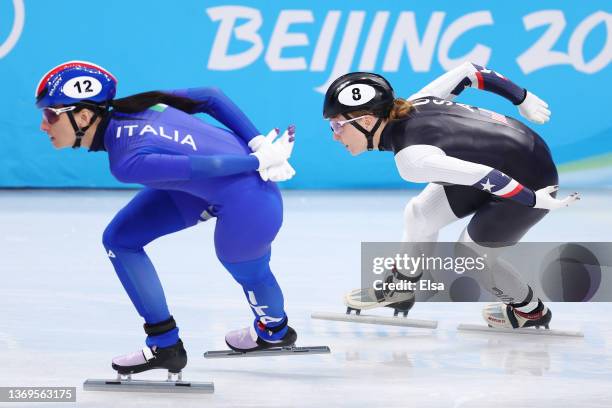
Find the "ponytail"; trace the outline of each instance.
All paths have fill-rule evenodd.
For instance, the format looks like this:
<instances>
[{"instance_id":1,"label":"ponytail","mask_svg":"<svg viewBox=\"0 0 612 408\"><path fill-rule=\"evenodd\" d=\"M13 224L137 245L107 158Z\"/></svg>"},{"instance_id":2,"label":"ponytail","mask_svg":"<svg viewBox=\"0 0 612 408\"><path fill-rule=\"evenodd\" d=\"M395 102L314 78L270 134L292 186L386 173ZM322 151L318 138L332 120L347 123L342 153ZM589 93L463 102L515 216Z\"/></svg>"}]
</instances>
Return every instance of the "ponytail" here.
<instances>
[{"instance_id":1,"label":"ponytail","mask_svg":"<svg viewBox=\"0 0 612 408\"><path fill-rule=\"evenodd\" d=\"M389 114L389 120L395 120L402 119L408 116L408 114L413 110L413 105L408 101L404 99L400 98L396 98L393 102L393 106Z\"/></svg>"},{"instance_id":2,"label":"ponytail","mask_svg":"<svg viewBox=\"0 0 612 408\"><path fill-rule=\"evenodd\" d=\"M397 98L393 100L393 105L390 110L386 113L374 112L370 110L361 110L353 111L349 112L352 118L365 115L371 115L376 117L380 117L389 121L402 119L407 117L414 108L411 102L407 100L401 98Z\"/></svg>"},{"instance_id":3,"label":"ponytail","mask_svg":"<svg viewBox=\"0 0 612 408\"><path fill-rule=\"evenodd\" d=\"M171 106L187 113L192 113L196 112L199 102L193 100L189 98L168 94L158 91L150 91L148 92L140 93L123 98L110 101L110 105L115 111L125 113L134 113L141 112L156 104L161 103Z\"/></svg>"}]
</instances>

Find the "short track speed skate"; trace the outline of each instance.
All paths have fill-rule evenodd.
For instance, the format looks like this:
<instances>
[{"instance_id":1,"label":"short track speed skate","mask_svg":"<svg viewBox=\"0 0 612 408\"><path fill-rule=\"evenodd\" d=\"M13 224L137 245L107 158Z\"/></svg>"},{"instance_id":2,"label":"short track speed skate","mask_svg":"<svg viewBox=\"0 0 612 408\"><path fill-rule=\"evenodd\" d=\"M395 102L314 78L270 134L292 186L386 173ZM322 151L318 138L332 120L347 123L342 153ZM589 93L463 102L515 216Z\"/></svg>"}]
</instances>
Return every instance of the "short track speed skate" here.
<instances>
[{"instance_id":1,"label":"short track speed skate","mask_svg":"<svg viewBox=\"0 0 612 408\"><path fill-rule=\"evenodd\" d=\"M539 300L536 308L527 312L523 311L518 308L508 304L500 303L491 304L485 307L483 311L483 317L488 326L464 324L458 325L458 330L465 331L475 331L497 333L504 333L546 335L578 337L584 337L583 333L578 331L554 330L550 330L549 325L552 318L552 312Z\"/></svg>"},{"instance_id":2,"label":"short track speed skate","mask_svg":"<svg viewBox=\"0 0 612 408\"><path fill-rule=\"evenodd\" d=\"M408 319L407 316L409 312L415 304L415 297L414 292L407 290L377 290L373 288L366 288L364 289L357 289L350 292L344 297L344 302L347 308L346 314L319 312L312 313L311 318L325 320L353 322L357 323L376 324L434 329L437 328L437 321L414 319ZM416 282L419 278L411 277L407 277L399 273L394 267L392 271L385 279L385 283L396 283L402 281L409 281ZM393 317L386 317L370 315L363 315L360 311L382 307L390 308L394 310ZM351 312L355 312L354 316Z\"/></svg>"},{"instance_id":3,"label":"short track speed skate","mask_svg":"<svg viewBox=\"0 0 612 408\"><path fill-rule=\"evenodd\" d=\"M271 335L278 332L287 327L287 331L283 338L276 341L267 341L261 338L253 326L229 332L225 338L226 343L231 350L208 351L203 354L205 358L255 357L266 356L292 355L307 354L326 354L331 352L328 346L296 347L297 334L293 328L287 326L287 319L282 325L272 328L268 328L259 321L258 326L261 331L266 330Z\"/></svg>"},{"instance_id":4,"label":"short track speed skate","mask_svg":"<svg viewBox=\"0 0 612 408\"><path fill-rule=\"evenodd\" d=\"M200 393L214 393L214 387L213 383L190 382L182 380L182 370L187 362L187 356L181 340L176 345L165 348L145 348L140 351L113 359L112 367L117 371L117 379L111 380L87 379L82 387L88 391L128 391L151 392L177 392ZM168 373L167 380L163 381L133 380L131 375L154 369L166 369Z\"/></svg>"},{"instance_id":5,"label":"short track speed skate","mask_svg":"<svg viewBox=\"0 0 612 408\"><path fill-rule=\"evenodd\" d=\"M173 392L190 393L214 393L214 385L210 382L191 382L182 380L182 371L187 363L187 353L180 338L175 344L168 347L146 347L136 352L116 357L112 361L112 368L117 371L117 378L113 380L97 379L89 379L84 382L83 389L87 391L119 391L142 392L156 392L169 393ZM151 325L145 324L145 332L149 335L164 334L177 327L173 317L163 322ZM132 379L132 375L155 369L167 369L167 379L163 381L136 380Z\"/></svg>"}]
</instances>

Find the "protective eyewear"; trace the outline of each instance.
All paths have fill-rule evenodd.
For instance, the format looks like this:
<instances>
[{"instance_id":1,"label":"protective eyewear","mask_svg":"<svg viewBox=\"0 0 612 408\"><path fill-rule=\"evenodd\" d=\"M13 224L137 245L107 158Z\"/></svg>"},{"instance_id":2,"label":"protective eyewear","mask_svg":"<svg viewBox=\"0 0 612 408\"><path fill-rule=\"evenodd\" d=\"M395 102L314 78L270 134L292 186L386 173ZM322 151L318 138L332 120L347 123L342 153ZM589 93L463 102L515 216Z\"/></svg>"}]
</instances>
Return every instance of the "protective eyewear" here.
<instances>
[{"instance_id":1,"label":"protective eyewear","mask_svg":"<svg viewBox=\"0 0 612 408\"><path fill-rule=\"evenodd\" d=\"M346 120L330 120L330 126L333 132L338 134L342 131L342 127L348 123L358 120L367 116L368 115L364 115Z\"/></svg>"},{"instance_id":2,"label":"protective eyewear","mask_svg":"<svg viewBox=\"0 0 612 408\"><path fill-rule=\"evenodd\" d=\"M50 124L56 123L59 119L59 117L62 113L71 111L76 109L76 106L69 106L60 108L55 108L47 107L42 109L43 120Z\"/></svg>"}]
</instances>

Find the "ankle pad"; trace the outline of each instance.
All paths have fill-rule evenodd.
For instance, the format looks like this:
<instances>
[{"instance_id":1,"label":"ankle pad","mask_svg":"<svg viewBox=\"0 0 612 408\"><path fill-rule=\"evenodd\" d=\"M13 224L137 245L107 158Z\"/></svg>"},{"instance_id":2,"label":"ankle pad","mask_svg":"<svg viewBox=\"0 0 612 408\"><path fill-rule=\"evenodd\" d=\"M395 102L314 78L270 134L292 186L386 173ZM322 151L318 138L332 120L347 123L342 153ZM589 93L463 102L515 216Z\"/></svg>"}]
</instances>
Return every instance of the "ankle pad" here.
<instances>
[{"instance_id":1,"label":"ankle pad","mask_svg":"<svg viewBox=\"0 0 612 408\"><path fill-rule=\"evenodd\" d=\"M171 315L170 318L164 321L157 323L152 324L146 323L143 325L145 333L150 336L160 335L170 331L176 328L176 323L173 317Z\"/></svg>"},{"instance_id":2,"label":"ankle pad","mask_svg":"<svg viewBox=\"0 0 612 408\"><path fill-rule=\"evenodd\" d=\"M285 328L288 324L288 319L286 316L285 318L279 325L272 327L268 327L263 323L260 321L257 322L257 327L262 331L266 331L270 335L279 332Z\"/></svg>"}]
</instances>

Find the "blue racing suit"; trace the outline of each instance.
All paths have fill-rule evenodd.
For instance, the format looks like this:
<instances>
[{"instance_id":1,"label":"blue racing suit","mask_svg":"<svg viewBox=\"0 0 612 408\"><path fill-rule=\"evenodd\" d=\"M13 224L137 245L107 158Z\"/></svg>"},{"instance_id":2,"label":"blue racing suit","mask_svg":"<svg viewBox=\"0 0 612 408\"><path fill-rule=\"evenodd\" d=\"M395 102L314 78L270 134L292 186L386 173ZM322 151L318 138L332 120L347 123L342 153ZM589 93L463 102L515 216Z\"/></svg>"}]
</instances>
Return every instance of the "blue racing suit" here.
<instances>
[{"instance_id":1,"label":"blue racing suit","mask_svg":"<svg viewBox=\"0 0 612 408\"><path fill-rule=\"evenodd\" d=\"M254 326L263 339L274 340L284 336L287 327L271 335L259 326L271 328L286 323L283 295L270 269L271 244L282 224L283 205L279 190L273 182L264 182L256 170L259 165L258 159L251 155L247 142L260 133L240 109L216 88L198 88L167 92L197 101L197 110L187 113L160 103L138 113L110 112L98 125L91 150L104 150L108 152L111 172L120 182L144 184L143 188L114 218L103 233L103 244L121 282L138 312L150 326L171 318L159 278L143 247L157 238L192 226L211 217L217 218L214 236L216 253L220 261L242 287L255 316ZM178 327L162 334L147 336L147 346L168 347L179 339ZM211 125L191 115L195 113L207 113L226 126L229 130Z\"/></svg>"}]
</instances>

